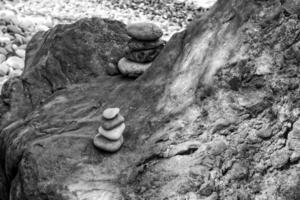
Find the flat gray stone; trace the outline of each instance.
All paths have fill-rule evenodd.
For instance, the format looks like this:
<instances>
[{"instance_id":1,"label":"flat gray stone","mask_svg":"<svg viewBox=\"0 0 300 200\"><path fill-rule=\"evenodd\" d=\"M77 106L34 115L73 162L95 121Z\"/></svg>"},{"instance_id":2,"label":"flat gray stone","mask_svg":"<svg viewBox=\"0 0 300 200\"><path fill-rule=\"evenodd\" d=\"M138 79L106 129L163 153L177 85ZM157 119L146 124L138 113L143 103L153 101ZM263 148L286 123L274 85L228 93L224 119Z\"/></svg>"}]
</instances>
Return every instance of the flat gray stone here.
<instances>
[{"instance_id":1,"label":"flat gray stone","mask_svg":"<svg viewBox=\"0 0 300 200\"><path fill-rule=\"evenodd\" d=\"M128 43L128 45L129 49L133 51L142 50L154 49L156 48L163 47L166 43L166 41L159 39L161 40L151 41L142 41L134 39L131 39Z\"/></svg>"},{"instance_id":2,"label":"flat gray stone","mask_svg":"<svg viewBox=\"0 0 300 200\"><path fill-rule=\"evenodd\" d=\"M121 124L115 128L110 130L106 130L101 126L99 127L98 132L100 134L106 138L107 139L115 141L120 139L124 131L126 126L125 125L123 122L122 124Z\"/></svg>"}]
</instances>

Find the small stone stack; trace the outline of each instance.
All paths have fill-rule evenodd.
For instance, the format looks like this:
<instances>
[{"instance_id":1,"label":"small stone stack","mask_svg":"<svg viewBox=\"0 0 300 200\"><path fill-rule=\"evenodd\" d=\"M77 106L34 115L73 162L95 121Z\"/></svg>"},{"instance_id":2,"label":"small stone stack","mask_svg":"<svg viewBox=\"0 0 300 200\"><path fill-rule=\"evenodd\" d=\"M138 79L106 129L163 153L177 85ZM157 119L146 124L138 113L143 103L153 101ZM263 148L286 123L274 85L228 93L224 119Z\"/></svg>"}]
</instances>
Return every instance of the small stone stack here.
<instances>
[{"instance_id":1,"label":"small stone stack","mask_svg":"<svg viewBox=\"0 0 300 200\"><path fill-rule=\"evenodd\" d=\"M99 127L98 132L93 141L95 146L100 149L109 152L115 152L119 150L124 142L123 133L125 129L124 117L120 114L120 109L118 108L109 108L105 110L104 111L102 115L102 125Z\"/></svg>"},{"instance_id":2,"label":"small stone stack","mask_svg":"<svg viewBox=\"0 0 300 200\"><path fill-rule=\"evenodd\" d=\"M132 38L128 43L128 47L125 54L124 58L119 61L118 66L119 70L123 75L131 77L137 77L145 71L151 66L151 62L157 57L164 46L166 41L160 39L163 34L162 30L155 24L149 23L143 22L145 23L135 23L127 26L127 31L128 35Z\"/></svg>"}]
</instances>

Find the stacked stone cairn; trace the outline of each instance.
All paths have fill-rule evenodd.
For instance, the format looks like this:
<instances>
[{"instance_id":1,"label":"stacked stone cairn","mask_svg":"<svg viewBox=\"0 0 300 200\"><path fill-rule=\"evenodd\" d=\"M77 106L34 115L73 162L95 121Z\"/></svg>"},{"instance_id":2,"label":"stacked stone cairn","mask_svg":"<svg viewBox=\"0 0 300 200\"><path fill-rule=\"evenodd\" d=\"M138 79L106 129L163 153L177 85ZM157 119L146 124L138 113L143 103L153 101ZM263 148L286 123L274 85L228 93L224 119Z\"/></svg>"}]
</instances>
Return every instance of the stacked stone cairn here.
<instances>
[{"instance_id":1,"label":"stacked stone cairn","mask_svg":"<svg viewBox=\"0 0 300 200\"><path fill-rule=\"evenodd\" d=\"M136 78L142 74L151 66L153 60L157 57L164 46L166 42L164 40L160 39L164 32L156 25L152 23L144 22L140 22L142 23L137 23L131 24L127 26L127 33L131 38L128 43L125 55L118 63L118 68L121 73L125 76Z\"/></svg>"},{"instance_id":2,"label":"stacked stone cairn","mask_svg":"<svg viewBox=\"0 0 300 200\"><path fill-rule=\"evenodd\" d=\"M102 114L102 120L101 118L102 123L98 130L98 133L94 138L93 142L95 147L105 151L108 152L115 152L119 150L124 142L123 133L125 129L124 117L120 114L120 109L118 108L107 108Z\"/></svg>"}]
</instances>

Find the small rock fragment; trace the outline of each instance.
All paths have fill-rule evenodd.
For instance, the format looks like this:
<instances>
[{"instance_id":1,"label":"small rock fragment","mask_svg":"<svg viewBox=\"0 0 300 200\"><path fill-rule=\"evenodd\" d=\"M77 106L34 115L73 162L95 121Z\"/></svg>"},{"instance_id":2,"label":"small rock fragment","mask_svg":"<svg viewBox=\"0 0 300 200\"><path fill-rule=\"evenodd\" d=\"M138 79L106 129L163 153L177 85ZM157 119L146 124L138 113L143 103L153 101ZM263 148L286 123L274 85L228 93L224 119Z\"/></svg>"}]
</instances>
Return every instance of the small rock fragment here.
<instances>
[{"instance_id":1,"label":"small rock fragment","mask_svg":"<svg viewBox=\"0 0 300 200\"><path fill-rule=\"evenodd\" d=\"M8 65L6 64L8 63L3 62L5 63L1 63L0 66L0 75L3 76L7 75L9 73L9 69L10 69Z\"/></svg>"},{"instance_id":2,"label":"small rock fragment","mask_svg":"<svg viewBox=\"0 0 300 200\"><path fill-rule=\"evenodd\" d=\"M12 48L12 44L10 43L6 45L5 48L7 52L12 53L14 52L14 49Z\"/></svg>"},{"instance_id":3,"label":"small rock fragment","mask_svg":"<svg viewBox=\"0 0 300 200\"><path fill-rule=\"evenodd\" d=\"M6 44L10 43L10 38L6 36L0 36L0 44L3 44L1 45Z\"/></svg>"},{"instance_id":4,"label":"small rock fragment","mask_svg":"<svg viewBox=\"0 0 300 200\"><path fill-rule=\"evenodd\" d=\"M230 179L243 179L247 177L249 173L249 171L246 165L239 163L234 163L234 165L233 165L231 170L230 171Z\"/></svg>"}]
</instances>

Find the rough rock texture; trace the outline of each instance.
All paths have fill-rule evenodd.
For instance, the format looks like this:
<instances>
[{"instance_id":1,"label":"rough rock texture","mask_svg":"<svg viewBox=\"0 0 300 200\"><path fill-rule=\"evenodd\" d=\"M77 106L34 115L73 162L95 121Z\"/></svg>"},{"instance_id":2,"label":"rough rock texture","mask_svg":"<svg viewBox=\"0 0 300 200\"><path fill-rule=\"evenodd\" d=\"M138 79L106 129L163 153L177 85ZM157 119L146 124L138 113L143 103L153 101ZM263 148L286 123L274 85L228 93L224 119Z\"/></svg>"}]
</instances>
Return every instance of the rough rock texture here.
<instances>
[{"instance_id":1,"label":"rough rock texture","mask_svg":"<svg viewBox=\"0 0 300 200\"><path fill-rule=\"evenodd\" d=\"M128 35L132 37L133 39L149 41L153 41L159 39L161 36L162 38L163 33L162 29L155 24L146 22L141 22L137 23L129 24L127 27L127 31Z\"/></svg>"},{"instance_id":2,"label":"rough rock texture","mask_svg":"<svg viewBox=\"0 0 300 200\"><path fill-rule=\"evenodd\" d=\"M162 49L162 47L161 47L154 49L142 50L134 51L130 51L126 52L124 57L129 60L133 62L142 63L146 63L151 62L158 56Z\"/></svg>"},{"instance_id":3,"label":"rough rock texture","mask_svg":"<svg viewBox=\"0 0 300 200\"><path fill-rule=\"evenodd\" d=\"M24 117L36 107L42 104L50 96L57 91L64 89L71 85L81 83L90 82L99 76L104 74L107 67L110 63L117 65L118 60L123 56L125 47L129 38L126 32L126 28L124 23L103 19L92 18L88 20L81 20L73 24L65 25L59 25L52 29L46 32L38 32L27 46L27 55L24 72L21 77L12 79L5 84L2 93L2 99L7 103L10 108L10 112L4 115L0 113L2 118L1 122L2 126L14 120L18 117Z\"/></svg>"},{"instance_id":4,"label":"rough rock texture","mask_svg":"<svg viewBox=\"0 0 300 200\"><path fill-rule=\"evenodd\" d=\"M249 0L220 0L207 15L197 20L184 31L173 36L148 70L136 80L128 79L118 76L110 77L101 73L93 81L77 79L60 90L55 90L36 106L26 110L23 115L19 115L11 109L20 109L25 103L10 108L3 106L12 99L24 98L16 94L25 86L16 80L15 90L6 91L0 102L0 113L10 112L11 118L19 119L3 127L0 136L0 160L1 164L0 181L1 200L7 200L9 195L11 200L45 200L50 199L71 200L84 199L95 200L105 196L113 200L126 199L171 200L175 199L232 200L268 200L296 200L300 198L299 187L300 180L299 159L291 156L299 152L298 126L300 95L299 83L300 23L298 17L287 1L271 0L267 1ZM108 154L94 148L92 142L99 126L101 114L106 107L120 107L122 114L127 120L127 128L124 134L124 143L120 151L114 154ZM29 50L24 74L33 73L30 69L35 65L29 59L50 48L46 44L40 51ZM54 46L61 47L61 40L49 38ZM26 89L40 76L31 76L32 82L26 83ZM26 90L35 100L35 90ZM69 41L79 41L75 34ZM69 54L60 51L61 58ZM65 71L66 75L74 73L74 71ZM35 40L32 44L42 44ZM45 80L39 83L48 84ZM53 78L58 76L47 76Z\"/></svg>"}]
</instances>

